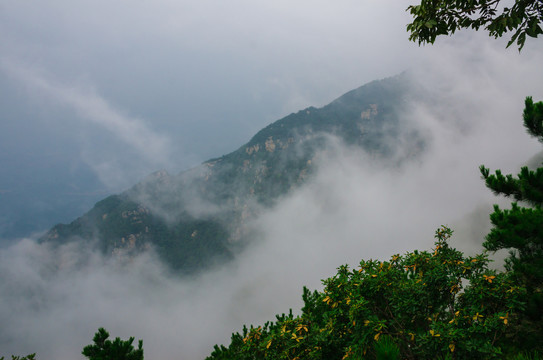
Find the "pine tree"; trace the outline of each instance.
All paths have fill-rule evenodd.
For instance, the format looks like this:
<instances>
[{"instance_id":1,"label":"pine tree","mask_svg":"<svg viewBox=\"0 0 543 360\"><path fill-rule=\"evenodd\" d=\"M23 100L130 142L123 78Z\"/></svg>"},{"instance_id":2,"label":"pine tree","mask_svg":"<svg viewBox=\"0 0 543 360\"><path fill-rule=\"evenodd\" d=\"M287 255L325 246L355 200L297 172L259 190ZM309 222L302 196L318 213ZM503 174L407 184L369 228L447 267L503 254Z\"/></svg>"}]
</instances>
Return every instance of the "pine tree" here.
<instances>
[{"instance_id":1,"label":"pine tree","mask_svg":"<svg viewBox=\"0 0 543 360\"><path fill-rule=\"evenodd\" d=\"M138 349L134 349L132 342L134 341L134 337L130 337L128 341L121 340L118 336L114 341L108 340L109 334L104 328L99 328L93 339L94 344L88 345L84 347L82 354L90 360L142 360L144 359L143 355L142 340L139 340L138 345Z\"/></svg>"},{"instance_id":2,"label":"pine tree","mask_svg":"<svg viewBox=\"0 0 543 360\"><path fill-rule=\"evenodd\" d=\"M480 169L487 186L495 194L513 198L516 202L512 202L511 209L501 209L496 204L490 218L493 226L483 245L487 250L496 251L502 249L508 249L510 254L506 261L507 270L513 271L519 281L525 285L528 291L528 295L525 314L532 334L539 336L543 335L543 211L543 167L531 170L524 166L516 177L510 174L504 176L499 169L493 175L488 168L481 166ZM524 124L529 134L543 143L543 102L534 103L531 97L526 97L523 116ZM527 207L520 206L517 202L523 202Z\"/></svg>"}]
</instances>

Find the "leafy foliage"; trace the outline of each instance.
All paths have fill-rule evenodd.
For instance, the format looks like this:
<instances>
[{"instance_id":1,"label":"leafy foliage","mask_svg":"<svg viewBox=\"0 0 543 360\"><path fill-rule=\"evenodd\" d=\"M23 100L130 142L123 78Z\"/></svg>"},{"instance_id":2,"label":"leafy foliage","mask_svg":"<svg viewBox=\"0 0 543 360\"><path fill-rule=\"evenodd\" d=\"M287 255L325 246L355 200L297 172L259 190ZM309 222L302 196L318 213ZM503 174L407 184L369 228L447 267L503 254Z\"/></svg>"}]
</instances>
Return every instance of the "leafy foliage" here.
<instances>
[{"instance_id":1,"label":"leafy foliage","mask_svg":"<svg viewBox=\"0 0 543 360\"><path fill-rule=\"evenodd\" d=\"M88 345L84 347L82 354L90 360L143 360L143 341L139 340L137 349L134 349L133 345L134 337L130 337L129 340L123 341L118 337L113 340L114 341L108 340L109 334L104 328L99 328L93 339L94 344Z\"/></svg>"},{"instance_id":2,"label":"leafy foliage","mask_svg":"<svg viewBox=\"0 0 543 360\"><path fill-rule=\"evenodd\" d=\"M292 314L277 316L277 320L258 327L244 327L243 332L233 334L230 347L216 346L208 360L241 359L322 359L399 358L406 359L429 358L451 355L456 358L485 359L501 357L504 353L513 349L519 311L524 308L525 289L517 284L509 272L499 272L489 269L486 253L468 258L448 244L452 231L443 227L437 230L435 247L432 252L416 251L402 255L395 255L388 261L383 262L375 260L361 261L360 268L351 270L346 266L339 267L336 275L323 281L324 291L312 293L304 287L302 315L296 316Z\"/></svg>"},{"instance_id":3,"label":"leafy foliage","mask_svg":"<svg viewBox=\"0 0 543 360\"><path fill-rule=\"evenodd\" d=\"M410 39L419 43L434 43L437 36L442 35L454 34L457 29L470 28L477 30L482 28L495 38L500 37L508 32L514 32L507 46L508 47L516 42L520 51L523 47L527 36L536 38L543 33L541 26L543 22L543 0L515 0L513 6L500 6L506 1L498 0L422 0L419 5L411 5L407 9L413 17L413 22L407 25L407 29L410 33Z\"/></svg>"},{"instance_id":4,"label":"leafy foliage","mask_svg":"<svg viewBox=\"0 0 543 360\"><path fill-rule=\"evenodd\" d=\"M500 170L491 175L488 168L481 166L480 170L487 186L497 195L503 195L531 205L531 208L520 207L517 203L513 203L510 210L503 210L496 206L490 217L493 227L487 236L483 247L490 250L510 249L510 255L506 262L506 267L519 284L527 288L526 308L521 317L521 326L518 331L526 349L543 351L541 340L543 333L543 212L541 208L543 204L543 168L533 170L523 167L517 176L502 174ZM485 29L491 36L500 37L507 32L514 31L507 48L516 41L520 51L525 44L526 36L537 37L543 33L543 0L515 0L510 8L509 3L504 6L501 0L422 0L420 5L411 5L407 9L415 19L407 26L411 40L421 43L433 43L438 35L452 34L459 28ZM524 125L530 134L543 143L543 102L534 103L531 97L525 99Z\"/></svg>"}]
</instances>

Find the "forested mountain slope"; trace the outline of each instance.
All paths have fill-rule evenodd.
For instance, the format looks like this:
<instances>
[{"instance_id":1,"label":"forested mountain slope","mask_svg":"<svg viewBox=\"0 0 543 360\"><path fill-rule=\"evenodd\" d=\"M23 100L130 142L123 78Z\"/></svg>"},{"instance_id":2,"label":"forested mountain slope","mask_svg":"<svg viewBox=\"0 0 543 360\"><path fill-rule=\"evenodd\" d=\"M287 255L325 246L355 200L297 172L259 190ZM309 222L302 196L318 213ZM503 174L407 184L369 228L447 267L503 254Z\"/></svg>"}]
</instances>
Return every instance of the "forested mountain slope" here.
<instances>
[{"instance_id":1,"label":"forested mountain slope","mask_svg":"<svg viewBox=\"0 0 543 360\"><path fill-rule=\"evenodd\" d=\"M165 261L175 269L187 273L193 272L232 258L252 238L245 224L258 213L258 208L272 206L276 200L309 179L316 166L315 158L320 151L324 151L330 138L340 139L348 145L361 147L379 161L397 161L414 156L423 149L423 137L414 129L407 135L411 144L409 152L397 157L395 143L400 136L406 138L403 111L418 94L407 73L370 83L345 94L322 108L310 107L276 121L260 131L247 143L232 153L207 161L195 168L173 175L159 170L123 193L111 196L97 203L88 213L68 224L57 224L40 240L62 244L77 239L94 240L103 251L120 256L126 256L152 246Z\"/></svg>"}]
</instances>

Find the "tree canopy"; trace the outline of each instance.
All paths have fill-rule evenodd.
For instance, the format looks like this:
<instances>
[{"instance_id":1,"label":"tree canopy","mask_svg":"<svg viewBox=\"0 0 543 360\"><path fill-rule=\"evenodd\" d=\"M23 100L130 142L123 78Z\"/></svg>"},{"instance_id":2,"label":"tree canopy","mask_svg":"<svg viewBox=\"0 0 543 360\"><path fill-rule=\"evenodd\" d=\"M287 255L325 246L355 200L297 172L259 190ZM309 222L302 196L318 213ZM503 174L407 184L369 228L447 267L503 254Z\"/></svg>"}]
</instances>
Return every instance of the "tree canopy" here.
<instances>
[{"instance_id":1,"label":"tree canopy","mask_svg":"<svg viewBox=\"0 0 543 360\"><path fill-rule=\"evenodd\" d=\"M540 340L543 335L543 201L543 167L531 170L526 167L522 167L518 175L503 175L501 171L497 169L493 175L488 168L481 166L480 170L488 188L498 195L505 196L531 206L527 207L519 206L517 202L512 203L511 209L501 209L496 204L490 218L493 226L483 245L487 250L496 251L502 249L510 250L510 255L506 260L506 268L513 272L518 282L526 285L527 293L525 317L525 328L529 330L525 341L532 340L543 351ZM531 97L527 97L525 101L525 109L523 115L524 125L530 135L543 142L543 102L534 103Z\"/></svg>"},{"instance_id":2,"label":"tree canopy","mask_svg":"<svg viewBox=\"0 0 543 360\"><path fill-rule=\"evenodd\" d=\"M360 261L360 268L351 270L346 266L340 266L336 275L323 281L325 290L312 292L304 288L302 314L296 317L292 314L277 316L277 320L257 327L244 327L242 333L234 333L229 346L216 346L208 360L253 359L422 359L430 358L509 359L541 359L543 328L543 176L543 167L533 170L523 167L517 176L503 175L499 169L493 175L488 168L481 165L480 169L487 186L497 195L505 195L531 207L521 207L515 201L509 210L496 207L490 217L493 227L483 244L486 249L482 254L469 257L448 245L452 231L445 226L437 230L435 247L432 252L416 251L402 255L396 254L388 261L366 260ZM529 133L543 143L543 102L534 103L530 96L525 100L524 125ZM486 252L501 249L511 250L504 271L491 270ZM533 356L525 355L525 351L532 352Z\"/></svg>"},{"instance_id":3,"label":"tree canopy","mask_svg":"<svg viewBox=\"0 0 543 360\"><path fill-rule=\"evenodd\" d=\"M93 339L94 344L91 344L84 347L82 354L90 360L143 360L143 344L142 340L139 340L137 349L134 349L132 342L134 341L134 337L130 337L129 340L121 340L118 336L114 341L108 340L110 334L103 328L99 328Z\"/></svg>"},{"instance_id":4,"label":"tree canopy","mask_svg":"<svg viewBox=\"0 0 543 360\"><path fill-rule=\"evenodd\" d=\"M543 33L542 27L543 21L543 0L515 0L512 6L501 0L421 0L420 5L411 5L407 9L413 17L413 22L407 25L407 29L410 34L410 40L415 41L420 44L427 43L433 44L437 36L454 34L457 29L468 28L477 30L483 29L491 36L497 38L507 33L513 33L507 47L516 42L520 51L523 47L527 36L536 38Z\"/></svg>"},{"instance_id":5,"label":"tree canopy","mask_svg":"<svg viewBox=\"0 0 543 360\"><path fill-rule=\"evenodd\" d=\"M486 253L468 257L448 244L452 231L445 226L436 231L435 247L430 251L416 251L401 255L393 255L389 261L368 260L360 262L360 268L350 270L347 266L340 266L336 275L323 281L325 290L312 292L304 288L302 314L296 317L292 314L277 316L277 321L267 323L263 326L244 328L242 332L233 334L230 346L216 346L208 360L281 359L415 359L445 358L472 359L490 359L515 354L519 320L518 315L524 305L525 289L517 284L510 272L499 272L489 268Z\"/></svg>"}]
</instances>

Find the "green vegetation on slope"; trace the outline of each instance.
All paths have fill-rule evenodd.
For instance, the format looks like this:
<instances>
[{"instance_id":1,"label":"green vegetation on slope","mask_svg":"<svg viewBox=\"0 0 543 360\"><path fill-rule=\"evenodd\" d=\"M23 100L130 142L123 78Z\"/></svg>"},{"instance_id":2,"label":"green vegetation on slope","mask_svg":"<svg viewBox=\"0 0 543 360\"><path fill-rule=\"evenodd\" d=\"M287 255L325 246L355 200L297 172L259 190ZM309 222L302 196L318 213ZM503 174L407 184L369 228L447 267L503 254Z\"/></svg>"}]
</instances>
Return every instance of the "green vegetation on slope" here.
<instances>
[{"instance_id":1,"label":"green vegetation on slope","mask_svg":"<svg viewBox=\"0 0 543 360\"><path fill-rule=\"evenodd\" d=\"M393 255L389 261L362 260L359 268L350 270L347 266L340 266L336 275L323 281L325 290L312 292L304 288L302 314L296 317L292 314L277 316L277 320L258 327L244 328L242 333L234 333L230 346L216 346L208 360L245 359L378 359L376 345L383 339L394 344L402 359L423 359L450 356L461 359L477 359L500 358L505 354L517 351L515 342L519 332L519 313L523 310L526 289L516 282L511 272L499 272L489 269L486 253L468 258L448 244L452 231L443 226L436 233L436 242L433 251L416 251L402 255Z\"/></svg>"},{"instance_id":2,"label":"green vegetation on slope","mask_svg":"<svg viewBox=\"0 0 543 360\"><path fill-rule=\"evenodd\" d=\"M249 142L232 153L208 161L196 168L172 176L163 171L153 174L124 193L111 196L97 203L88 213L68 224L55 225L41 240L60 244L75 240L94 241L103 252L120 256L128 256L151 247L178 273L192 273L206 269L214 264L230 260L253 238L246 225L258 212L259 208L272 206L277 200L302 184L314 173L315 157L326 148L330 136L335 136L348 145L360 147L380 161L393 160L395 140L400 134L401 115L407 100L415 96L409 76L403 75L372 82L349 92L321 109L311 107L289 115L261 130ZM423 137L415 133L410 136L413 145L411 151L403 153L400 160L414 156L423 149Z\"/></svg>"},{"instance_id":3,"label":"green vegetation on slope","mask_svg":"<svg viewBox=\"0 0 543 360\"><path fill-rule=\"evenodd\" d=\"M258 327L244 328L242 333L233 333L230 346L216 346L208 360L247 359L372 359L399 358L403 359L456 358L460 359L529 358L524 352L542 352L543 316L543 167L532 171L525 167L516 177L504 175L498 170L492 176L488 169L481 165L481 171L488 187L496 194L504 195L531 204L532 208L523 208L513 202L511 210L501 210L497 205L490 217L493 227L484 244L488 252L506 248L511 251L503 273L489 269L487 252L469 258L447 244L453 232L445 226L437 230L434 252L416 251L402 255L395 255L388 261L361 261L360 268L351 270L346 266L340 266L335 276L323 281L325 286L323 292L304 290L302 314L296 317L292 314L277 316L277 320ZM530 134L543 142L543 102L535 103L528 97L525 102L524 125Z\"/></svg>"}]
</instances>

